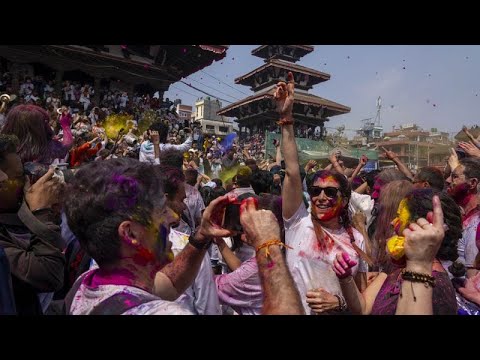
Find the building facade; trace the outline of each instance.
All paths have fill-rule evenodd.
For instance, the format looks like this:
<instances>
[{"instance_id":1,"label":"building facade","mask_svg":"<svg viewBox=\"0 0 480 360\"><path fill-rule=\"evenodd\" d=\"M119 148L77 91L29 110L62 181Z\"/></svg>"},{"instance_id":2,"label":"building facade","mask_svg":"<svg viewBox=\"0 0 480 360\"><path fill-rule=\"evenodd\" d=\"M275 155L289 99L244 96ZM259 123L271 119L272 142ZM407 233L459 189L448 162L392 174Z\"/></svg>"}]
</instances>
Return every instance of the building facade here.
<instances>
[{"instance_id":1,"label":"building facade","mask_svg":"<svg viewBox=\"0 0 480 360\"><path fill-rule=\"evenodd\" d=\"M198 99L195 103L196 110L195 111L195 121L199 121L201 125L204 134L221 135L223 136L233 132L234 130L234 126L233 122L229 119L223 116L217 114L222 107L222 103L217 99L212 99L209 97Z\"/></svg>"}]
</instances>

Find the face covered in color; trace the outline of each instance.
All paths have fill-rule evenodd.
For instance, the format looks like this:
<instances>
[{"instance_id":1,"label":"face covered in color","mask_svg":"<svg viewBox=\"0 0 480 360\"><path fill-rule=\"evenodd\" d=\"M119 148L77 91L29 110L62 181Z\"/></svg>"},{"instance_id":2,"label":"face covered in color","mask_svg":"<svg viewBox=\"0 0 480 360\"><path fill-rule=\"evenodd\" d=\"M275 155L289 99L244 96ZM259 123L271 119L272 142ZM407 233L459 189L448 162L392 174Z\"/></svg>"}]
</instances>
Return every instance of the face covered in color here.
<instances>
[{"instance_id":1,"label":"face covered in color","mask_svg":"<svg viewBox=\"0 0 480 360\"><path fill-rule=\"evenodd\" d=\"M313 186L309 188L309 192L311 199L312 211L312 215L321 221L327 221L339 216L345 205L345 200L340 191L340 185L334 177L329 175L323 178L318 178L315 182Z\"/></svg>"}]
</instances>

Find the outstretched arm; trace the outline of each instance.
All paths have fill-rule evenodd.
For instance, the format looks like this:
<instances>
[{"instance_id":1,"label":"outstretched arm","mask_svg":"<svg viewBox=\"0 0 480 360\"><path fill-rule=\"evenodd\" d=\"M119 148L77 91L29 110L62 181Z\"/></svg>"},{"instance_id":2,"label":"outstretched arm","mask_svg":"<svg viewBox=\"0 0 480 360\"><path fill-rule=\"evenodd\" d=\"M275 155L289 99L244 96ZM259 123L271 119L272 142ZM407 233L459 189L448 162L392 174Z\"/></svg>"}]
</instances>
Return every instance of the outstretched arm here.
<instances>
[{"instance_id":1,"label":"outstretched arm","mask_svg":"<svg viewBox=\"0 0 480 360\"><path fill-rule=\"evenodd\" d=\"M465 125L462 129L472 142L476 147L480 149L480 134L476 140L474 137L469 131Z\"/></svg>"},{"instance_id":2,"label":"outstretched arm","mask_svg":"<svg viewBox=\"0 0 480 360\"><path fill-rule=\"evenodd\" d=\"M400 171L407 177L411 180L413 180L414 176L413 175L403 162L401 161L396 153L388 150L383 147L382 148L384 152L385 150L385 154L384 156L393 161L397 166Z\"/></svg>"},{"instance_id":3,"label":"outstretched arm","mask_svg":"<svg viewBox=\"0 0 480 360\"><path fill-rule=\"evenodd\" d=\"M368 161L368 159L366 155L362 155L359 161L359 163L353 173L349 180L350 184L360 172L364 166L365 166Z\"/></svg>"},{"instance_id":4,"label":"outstretched arm","mask_svg":"<svg viewBox=\"0 0 480 360\"><path fill-rule=\"evenodd\" d=\"M302 194L302 186L300 174L297 147L294 135L293 120L293 116L292 112L294 100L294 84L293 75L290 71L288 74L288 85L283 82L278 83L274 96L277 104L277 110L280 115L280 121L278 122L281 127L282 135L281 145L286 167L284 182L282 192L283 204L282 209L284 218L288 219L292 217L298 209L303 201Z\"/></svg>"}]
</instances>

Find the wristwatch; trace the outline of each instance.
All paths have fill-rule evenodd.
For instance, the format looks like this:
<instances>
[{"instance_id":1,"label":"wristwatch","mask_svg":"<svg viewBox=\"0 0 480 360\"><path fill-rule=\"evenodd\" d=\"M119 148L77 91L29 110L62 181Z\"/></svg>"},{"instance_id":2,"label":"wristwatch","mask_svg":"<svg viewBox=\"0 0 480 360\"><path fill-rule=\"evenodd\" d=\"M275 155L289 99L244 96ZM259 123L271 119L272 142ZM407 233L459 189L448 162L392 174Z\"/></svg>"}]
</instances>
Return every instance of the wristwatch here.
<instances>
[{"instance_id":1,"label":"wristwatch","mask_svg":"<svg viewBox=\"0 0 480 360\"><path fill-rule=\"evenodd\" d=\"M208 249L211 245L212 244L212 240L208 240L207 242L200 242L196 240L195 239L195 234L191 234L189 238L189 243L197 249L200 250L204 250Z\"/></svg>"}]
</instances>

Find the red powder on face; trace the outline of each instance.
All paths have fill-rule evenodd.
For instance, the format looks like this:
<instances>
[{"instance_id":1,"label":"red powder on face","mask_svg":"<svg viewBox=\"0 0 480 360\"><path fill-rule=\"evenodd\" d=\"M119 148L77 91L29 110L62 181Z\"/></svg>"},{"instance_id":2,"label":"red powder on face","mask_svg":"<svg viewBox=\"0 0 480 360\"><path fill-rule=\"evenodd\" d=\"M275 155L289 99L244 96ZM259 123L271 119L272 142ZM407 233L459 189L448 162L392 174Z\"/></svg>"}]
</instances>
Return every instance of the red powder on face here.
<instances>
[{"instance_id":1,"label":"red powder on face","mask_svg":"<svg viewBox=\"0 0 480 360\"><path fill-rule=\"evenodd\" d=\"M137 253L133 256L133 259L134 263L140 266L145 266L150 263L155 262L155 257L153 253L149 250L142 246L140 246Z\"/></svg>"}]
</instances>

